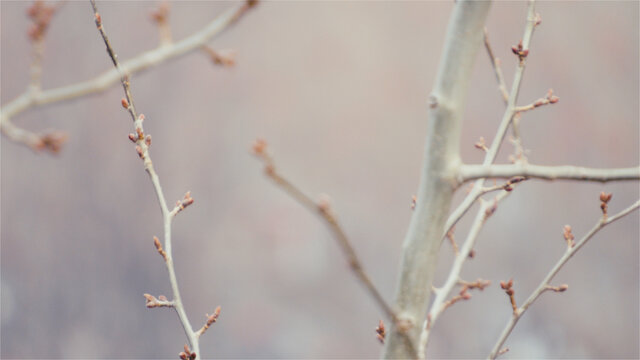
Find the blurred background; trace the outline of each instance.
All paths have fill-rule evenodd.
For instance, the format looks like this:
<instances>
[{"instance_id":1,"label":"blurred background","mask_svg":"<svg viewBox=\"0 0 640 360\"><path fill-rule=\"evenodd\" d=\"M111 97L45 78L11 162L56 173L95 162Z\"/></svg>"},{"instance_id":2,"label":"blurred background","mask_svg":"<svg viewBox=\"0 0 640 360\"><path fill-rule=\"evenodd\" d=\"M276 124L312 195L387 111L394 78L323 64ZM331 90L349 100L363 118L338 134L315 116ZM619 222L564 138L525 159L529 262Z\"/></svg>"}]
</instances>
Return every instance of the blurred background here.
<instances>
[{"instance_id":1,"label":"blurred background","mask_svg":"<svg viewBox=\"0 0 640 360\"><path fill-rule=\"evenodd\" d=\"M201 340L202 355L214 358L377 358L382 350L373 331L382 315L351 273L334 239L321 221L272 184L249 149L256 136L266 139L280 171L309 195L330 194L333 207L372 278L388 301L393 301L403 238L411 215L410 203L417 186L427 125L427 97L433 83L453 2L263 2L210 44L214 49L235 49L237 64L232 69L213 65L205 53L199 51L132 76L132 91L138 110L146 115L145 131L153 136L151 154L170 204L191 190L196 202L174 221L174 258L185 307L195 328L219 305L223 308L220 319ZM186 340L173 310L145 308L142 293L171 295L167 274L151 238L162 235L161 217L153 189L127 134L133 130L129 116L121 107L122 87L115 85L104 93L27 111L13 119L17 125L39 132L55 128L70 136L59 156L40 154L1 138L1 275L1 358L175 358ZM639 164L638 2L582 2L542 2L536 6L543 19L533 37L519 103L530 104L553 88L561 102L523 114L521 128L530 163L622 168ZM604 184L531 180L519 186L484 226L476 247L476 258L465 265L463 279L491 279L492 286L447 310L436 325L427 351L430 358L485 358L511 314L509 301L497 282L514 278L516 299L522 303L566 249L561 227L569 223L579 239L600 219L599 192L612 192L611 214L631 205L640 196L637 182ZM567 293L545 293L522 319L505 345L511 349L503 358L639 358L639 224L637 212L602 230L558 275L554 284L569 283ZM48 89L92 78L111 68L88 2L68 2L55 17L46 37L43 88ZM461 147L464 162L480 162L484 155L472 146L481 135L490 142L505 109L485 49L479 52L469 93ZM25 2L1 2L1 100L4 105L23 92L29 81L30 46ZM158 32L149 15L157 2L99 2L106 30L121 61L158 46ZM517 60L509 49L522 37L526 11L525 2L494 3L486 25L509 87ZM170 20L175 41L195 32L233 3L180 1L171 5ZM437 286L447 273L452 257L451 245L443 243ZM457 239L464 240L470 218L457 226ZM514 148L506 141L498 161L504 163Z\"/></svg>"}]
</instances>

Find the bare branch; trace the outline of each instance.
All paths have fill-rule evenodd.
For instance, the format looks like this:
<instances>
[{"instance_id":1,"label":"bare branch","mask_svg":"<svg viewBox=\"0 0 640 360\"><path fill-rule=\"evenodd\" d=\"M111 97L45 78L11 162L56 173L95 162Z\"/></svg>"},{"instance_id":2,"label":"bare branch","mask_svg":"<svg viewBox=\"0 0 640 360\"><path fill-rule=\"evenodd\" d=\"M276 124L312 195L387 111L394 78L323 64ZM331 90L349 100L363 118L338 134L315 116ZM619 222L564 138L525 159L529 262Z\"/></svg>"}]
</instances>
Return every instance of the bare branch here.
<instances>
[{"instance_id":1,"label":"bare branch","mask_svg":"<svg viewBox=\"0 0 640 360\"><path fill-rule=\"evenodd\" d=\"M640 207L640 199L637 202L612 217L606 218L601 218L599 222L579 241L572 247L568 247L564 255L559 260L529 297L518 310L514 312L497 341L488 357L490 359L495 359L499 354L501 348L518 321L526 311L541 294L547 290L560 291L566 290L569 286L563 285L556 287L551 286L550 282L571 257L578 251L600 230L604 227L636 210Z\"/></svg>"},{"instance_id":2,"label":"bare branch","mask_svg":"<svg viewBox=\"0 0 640 360\"><path fill-rule=\"evenodd\" d=\"M270 178L282 189L289 195L310 211L317 214L322 218L333 234L336 239L348 262L351 269L383 312L393 321L397 321L397 316L379 292L365 271L348 237L338 222L336 217L331 208L328 199L324 198L317 202L306 195L298 188L276 171L275 165L271 156L267 153L266 146L266 142L259 138L253 145L252 149L254 154L265 164L265 174Z\"/></svg>"},{"instance_id":3,"label":"bare branch","mask_svg":"<svg viewBox=\"0 0 640 360\"><path fill-rule=\"evenodd\" d=\"M506 105L508 103L509 95L506 89L506 85L502 71L500 65L500 60L494 55L488 36L488 32L485 26L484 31L484 42L485 48L490 59L498 84L498 88L503 99Z\"/></svg>"},{"instance_id":4,"label":"bare branch","mask_svg":"<svg viewBox=\"0 0 640 360\"><path fill-rule=\"evenodd\" d=\"M121 82L126 97L121 100L122 106L128 111L134 123L135 134L130 134L129 138L136 144L135 150L144 163L144 167L152 182L162 212L164 228L164 241L165 249L163 249L158 239L154 236L154 243L158 252L163 256L169 274L169 278L173 294L173 301L165 300L161 302L146 293L147 307L170 306L176 310L186 335L193 351L193 359L196 355L201 355L199 351L199 334L194 332L186 314L183 303L182 303L172 258L171 223L176 213L194 202L188 191L182 202L178 202L175 210L170 212L157 174L154 169L149 152L151 141L150 137L145 136L143 125L144 115L137 113L132 96L128 77L121 66L105 32L101 17L98 11L94 0L90 0L94 13L96 25L105 44L108 53L117 73L121 75Z\"/></svg>"},{"instance_id":5,"label":"bare branch","mask_svg":"<svg viewBox=\"0 0 640 360\"><path fill-rule=\"evenodd\" d=\"M519 63L515 73L507 107L492 143L490 147L487 151L482 164L486 166L493 163L502 144L508 128L517 113L515 104L519 95L519 91L525 68L526 62L523 57ZM458 207L452 212L448 219L442 236L444 237L451 227L455 225L466 213L482 194L484 179L478 179L474 184L473 188ZM535 0L528 0L527 18L524 33L521 43L522 47L528 49L533 33L535 27L538 23L538 18L535 13Z\"/></svg>"},{"instance_id":6,"label":"bare branch","mask_svg":"<svg viewBox=\"0 0 640 360\"><path fill-rule=\"evenodd\" d=\"M453 289L459 281L461 272L465 261L469 258L481 229L486 221L495 211L496 204L510 194L507 192L501 192L491 203L483 201L471 226L471 228L462 246L456 255L451 269L443 286L437 289L436 296L430 308L427 321L421 334L419 348L419 358L424 359L429 336L433 327L441 314L449 307L446 300Z\"/></svg>"},{"instance_id":7,"label":"bare branch","mask_svg":"<svg viewBox=\"0 0 640 360\"><path fill-rule=\"evenodd\" d=\"M509 178L519 176L529 178L535 178L549 180L573 180L603 182L636 180L640 180L640 167L603 169L579 167L573 166L546 166L527 164L483 165L465 165L460 166L458 180L462 183L470 180L488 178Z\"/></svg>"},{"instance_id":8,"label":"bare branch","mask_svg":"<svg viewBox=\"0 0 640 360\"><path fill-rule=\"evenodd\" d=\"M23 144L37 151L37 134L18 128L10 122L12 118L24 111L31 108L81 97L104 91L120 81L121 73L114 68L90 80L62 87L41 91L33 92L28 90L13 100L3 106L0 110L0 132L12 140ZM256 1L250 0L242 3L222 13L203 28L190 36L178 42L167 44L150 51L141 54L131 59L121 63L121 70L123 74L132 75L171 59L179 57L199 49L206 44L209 40L217 35L234 23L249 9L255 6Z\"/></svg>"},{"instance_id":9,"label":"bare branch","mask_svg":"<svg viewBox=\"0 0 640 360\"><path fill-rule=\"evenodd\" d=\"M515 107L515 111L519 113L529 111L544 105L555 104L559 101L559 98L553 94L553 91L554 90L550 89L547 94L545 98L541 98L530 104L525 106Z\"/></svg>"}]
</instances>

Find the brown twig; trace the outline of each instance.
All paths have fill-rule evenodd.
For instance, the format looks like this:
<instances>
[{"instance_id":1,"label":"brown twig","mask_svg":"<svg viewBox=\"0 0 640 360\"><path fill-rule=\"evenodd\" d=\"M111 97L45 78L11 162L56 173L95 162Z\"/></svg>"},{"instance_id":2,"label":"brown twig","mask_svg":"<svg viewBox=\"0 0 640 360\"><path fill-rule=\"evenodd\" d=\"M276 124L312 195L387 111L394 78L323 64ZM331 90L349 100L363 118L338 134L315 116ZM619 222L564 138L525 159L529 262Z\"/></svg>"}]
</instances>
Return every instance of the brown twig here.
<instances>
[{"instance_id":1,"label":"brown twig","mask_svg":"<svg viewBox=\"0 0 640 360\"><path fill-rule=\"evenodd\" d=\"M283 190L302 205L311 211L319 215L330 229L334 235L349 264L350 268L363 285L376 303L385 314L387 316L395 322L397 319L396 314L384 299L364 270L362 265L349 239L337 220L326 197L317 202L306 195L298 188L276 171L274 161L267 151L267 143L262 139L257 139L252 146L252 152L265 164L265 174L277 184Z\"/></svg>"},{"instance_id":2,"label":"brown twig","mask_svg":"<svg viewBox=\"0 0 640 360\"><path fill-rule=\"evenodd\" d=\"M153 165L149 151L151 143L151 138L145 135L143 127L144 115L137 113L132 96L129 79L122 68L105 32L101 16L96 7L95 0L91 0L96 26L105 44L107 52L116 69L121 76L121 82L125 95L120 104L127 110L133 120L135 133L129 134L129 138L136 144L135 149L139 157L143 160L144 168L151 180L162 212L164 228L164 250L157 237L154 237L154 245L165 261L173 294L173 301L163 300L159 301L149 294L144 294L147 301L147 307L169 306L175 309L191 346L192 352L185 345L185 350L188 357L194 359L199 352L198 334L194 332L186 314L183 303L182 303L172 258L171 224L175 214L194 202L188 191L181 203L180 201L173 211L169 211L159 179Z\"/></svg>"},{"instance_id":3,"label":"brown twig","mask_svg":"<svg viewBox=\"0 0 640 360\"><path fill-rule=\"evenodd\" d=\"M515 298L515 292L513 288L513 279L511 279L507 282L503 281L499 282L501 287L509 297L513 312L514 317L515 315L516 317L518 313L518 309Z\"/></svg>"},{"instance_id":4,"label":"brown twig","mask_svg":"<svg viewBox=\"0 0 640 360\"><path fill-rule=\"evenodd\" d=\"M535 101L535 102L525 106L520 106L515 108L515 111L519 113L525 112L545 105L553 104L558 103L559 99L555 94L554 96L553 91L554 90L550 89L547 94L545 98L541 98Z\"/></svg>"},{"instance_id":5,"label":"brown twig","mask_svg":"<svg viewBox=\"0 0 640 360\"><path fill-rule=\"evenodd\" d=\"M396 326L406 326L403 320L399 319L395 312L382 296L365 271L348 237L338 222L336 217L331 208L328 198L324 196L317 202L306 195L298 188L276 171L274 161L267 151L267 143L262 139L257 139L252 146L252 152L264 163L265 174L277 184L283 190L302 205L312 212L316 213L321 217L332 232L346 258L352 271L356 277L365 288L371 297L387 317L391 319ZM415 348L411 340L406 333L403 335L411 348L411 352L415 354Z\"/></svg>"},{"instance_id":6,"label":"brown twig","mask_svg":"<svg viewBox=\"0 0 640 360\"><path fill-rule=\"evenodd\" d=\"M230 67L234 66L236 62L235 58L236 54L235 50L227 49L219 50L215 50L209 46L204 46L203 49L209 56L211 60L215 65L219 65L225 67Z\"/></svg>"},{"instance_id":7,"label":"brown twig","mask_svg":"<svg viewBox=\"0 0 640 360\"><path fill-rule=\"evenodd\" d=\"M569 286L565 284L557 287L549 286L555 276L575 253L581 249L594 235L604 227L636 210L640 207L640 199L637 202L613 216L608 218L601 218L597 224L579 241L572 247L568 247L563 256L558 261L538 286L521 306L515 310L509 320L493 348L488 358L495 359L499 354L501 348L520 318L542 293L549 290L560 292L565 291Z\"/></svg>"},{"instance_id":8,"label":"brown twig","mask_svg":"<svg viewBox=\"0 0 640 360\"><path fill-rule=\"evenodd\" d=\"M484 29L484 44L491 62L498 84L498 88L506 105L509 99L509 95L506 88L506 84L502 72L500 65L501 64L500 59L494 56L494 54L488 38L488 33L486 27Z\"/></svg>"},{"instance_id":9,"label":"brown twig","mask_svg":"<svg viewBox=\"0 0 640 360\"><path fill-rule=\"evenodd\" d=\"M196 334L199 338L206 330L208 330L211 325L216 322L219 316L221 311L221 307L219 306L218 306L211 315L207 314L207 320L203 327L196 332Z\"/></svg>"}]
</instances>

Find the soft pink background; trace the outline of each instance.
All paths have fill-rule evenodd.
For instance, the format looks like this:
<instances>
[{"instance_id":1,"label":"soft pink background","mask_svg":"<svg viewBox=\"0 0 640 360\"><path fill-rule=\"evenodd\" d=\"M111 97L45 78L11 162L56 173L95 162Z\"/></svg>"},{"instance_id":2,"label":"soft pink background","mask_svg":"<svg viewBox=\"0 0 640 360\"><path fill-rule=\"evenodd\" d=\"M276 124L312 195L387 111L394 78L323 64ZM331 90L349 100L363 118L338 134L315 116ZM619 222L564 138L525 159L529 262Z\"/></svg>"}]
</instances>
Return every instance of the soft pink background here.
<instances>
[{"instance_id":1,"label":"soft pink background","mask_svg":"<svg viewBox=\"0 0 640 360\"><path fill-rule=\"evenodd\" d=\"M191 322L198 327L218 304L222 306L220 321L201 339L203 355L217 358L376 358L381 350L373 332L381 314L348 269L344 258L324 224L263 177L261 164L249 154L250 143L258 136L266 138L280 170L309 194L330 193L335 210L375 283L389 301L393 299L403 237L410 217L409 201L416 189L427 125L426 101L434 79L453 2L271 2L263 3L210 44L237 50L237 66L231 69L213 66L204 54L197 52L132 77L132 88L138 109L146 115L145 129L153 136L152 156L170 203L190 189L197 202L174 221L174 255L182 293ZM58 157L35 153L2 137L2 341L1 358L175 358L186 340L173 310L146 310L142 293L170 294L165 267L152 246L152 235L162 235L161 217L152 187L127 136L133 126L119 104L123 89L116 86L102 94L28 111L15 118L16 124L33 130L58 129L68 132L70 139ZM544 2L537 5L544 21L534 34L519 103L531 103L553 87L561 102L523 115L522 132L531 163L615 168L639 164L638 2ZM600 218L599 191L613 192L610 210L615 213L639 198L638 183L589 184L532 180L519 187L500 207L481 232L476 259L465 265L464 279L489 278L494 285L446 312L436 326L427 355L433 358L485 358L510 315L509 301L496 283L514 277L517 300L521 303L565 250L561 227L570 223L579 238ZM600 232L561 272L554 283L569 283L569 292L543 295L523 318L506 344L512 349L504 358L638 358L639 316L638 216L637 212ZM47 37L43 84L48 89L88 79L112 67L94 25L89 2L68 2L53 22ZM466 162L479 162L483 155L472 146L481 135L490 141L504 109L486 53L480 52L469 92L461 151ZM30 49L26 37L26 2L1 1L1 104L19 95L27 85ZM102 19L121 60L157 46L157 32L148 17L155 2L99 2ZM516 62L509 48L522 37L526 7L524 2L495 3L486 25L509 84ZM172 5L171 20L175 40L196 31L231 3L221 2L181 2ZM442 248L439 279L445 276L452 254L449 244ZM513 148L507 141L499 159L503 163ZM458 226L457 237L462 242L469 220Z\"/></svg>"}]
</instances>

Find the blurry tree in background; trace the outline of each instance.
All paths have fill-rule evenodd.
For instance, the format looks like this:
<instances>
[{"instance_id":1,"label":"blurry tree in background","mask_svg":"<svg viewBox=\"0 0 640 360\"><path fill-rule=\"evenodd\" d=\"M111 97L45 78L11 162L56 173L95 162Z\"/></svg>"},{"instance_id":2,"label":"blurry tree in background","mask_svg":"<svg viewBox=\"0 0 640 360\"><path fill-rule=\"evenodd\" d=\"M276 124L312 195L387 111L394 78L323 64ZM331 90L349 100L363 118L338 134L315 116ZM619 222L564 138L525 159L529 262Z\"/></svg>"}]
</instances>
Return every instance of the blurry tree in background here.
<instances>
[{"instance_id":1,"label":"blurry tree in background","mask_svg":"<svg viewBox=\"0 0 640 360\"><path fill-rule=\"evenodd\" d=\"M472 2L439 3L263 4L235 26L256 3L98 3L92 15L83 3L2 3L2 334L1 357L166 357L187 343L179 357L377 357L384 342L384 358L475 357L638 357L638 247L638 68L638 3L545 4ZM252 151L264 164L265 174L291 198L264 186L245 150L257 133ZM139 300L145 291L163 295L144 294L149 308L175 308L184 331L161 309L142 313ZM128 140L123 135L126 111L135 124ZM618 35L603 35L591 26L596 20ZM141 158L153 186L145 184L135 152ZM35 156L19 147L57 154L56 158ZM169 282L158 266L158 253L167 265ZM106 56L97 39L96 25L108 49ZM10 30L28 27L27 40ZM222 33L220 49L208 43ZM139 21L145 11L154 27ZM45 124L58 130L34 131ZM24 11L29 22L12 15ZM319 223L298 205L319 216ZM115 68L105 71L110 57ZM174 208L166 203L179 198Z\"/></svg>"}]
</instances>

